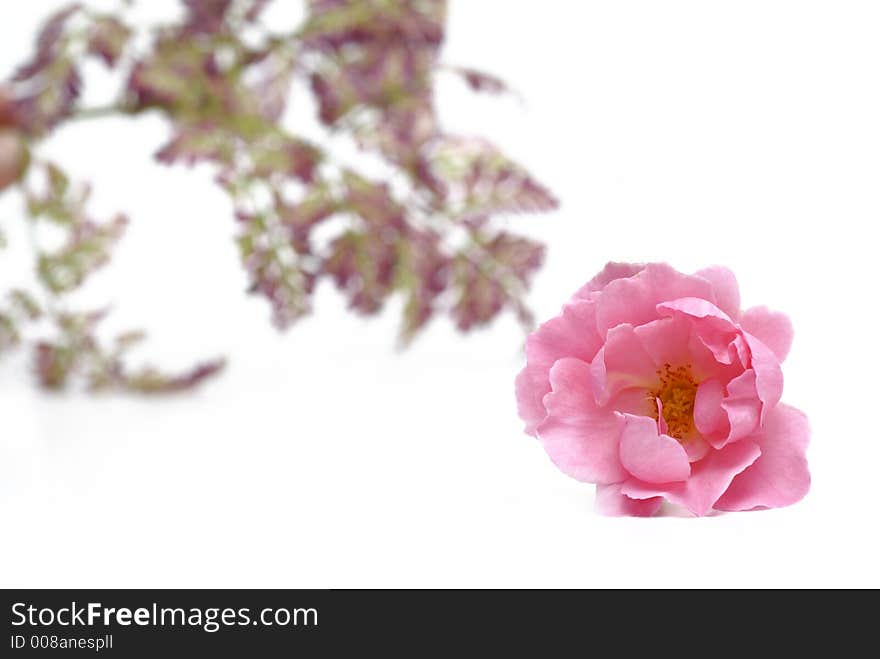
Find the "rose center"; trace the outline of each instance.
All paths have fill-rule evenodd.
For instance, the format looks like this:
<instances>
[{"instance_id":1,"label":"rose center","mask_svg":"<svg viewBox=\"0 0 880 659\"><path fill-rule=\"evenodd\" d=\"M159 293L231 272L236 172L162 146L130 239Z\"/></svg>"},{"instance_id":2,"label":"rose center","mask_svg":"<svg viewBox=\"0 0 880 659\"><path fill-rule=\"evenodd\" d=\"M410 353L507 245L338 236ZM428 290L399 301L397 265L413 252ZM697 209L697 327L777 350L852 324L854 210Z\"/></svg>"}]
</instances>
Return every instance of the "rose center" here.
<instances>
[{"instance_id":1,"label":"rose center","mask_svg":"<svg viewBox=\"0 0 880 659\"><path fill-rule=\"evenodd\" d=\"M649 390L648 394L653 404L653 417L658 421L661 407L663 419L667 426L666 434L681 441L689 439L694 434L694 421L693 416L695 399L698 385L692 374L690 364L673 368L667 362L662 369L657 370L659 381L655 389Z\"/></svg>"}]
</instances>

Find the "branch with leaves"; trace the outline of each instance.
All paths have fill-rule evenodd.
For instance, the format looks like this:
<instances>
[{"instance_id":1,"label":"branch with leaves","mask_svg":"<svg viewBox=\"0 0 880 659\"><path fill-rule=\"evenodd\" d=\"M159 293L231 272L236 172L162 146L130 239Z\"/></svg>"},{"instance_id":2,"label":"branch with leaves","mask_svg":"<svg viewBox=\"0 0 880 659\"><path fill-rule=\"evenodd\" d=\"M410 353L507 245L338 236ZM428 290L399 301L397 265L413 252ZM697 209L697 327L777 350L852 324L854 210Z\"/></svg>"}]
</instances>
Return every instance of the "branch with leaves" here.
<instances>
[{"instance_id":1,"label":"branch with leaves","mask_svg":"<svg viewBox=\"0 0 880 659\"><path fill-rule=\"evenodd\" d=\"M193 385L219 370L223 362L207 362L180 376L126 369L124 352L142 334L129 332L107 346L95 338L104 311L70 311L64 298L107 262L128 221L122 216L100 223L87 215L88 187L74 185L59 166L38 159L39 143L60 125L78 119L158 113L167 119L172 135L157 149L156 159L165 165L209 163L231 202L241 260L250 280L249 292L267 299L275 326L284 330L311 311L314 287L323 279L334 283L355 313L376 314L393 295L404 298L400 337L407 343L435 317L447 314L462 332L486 325L507 309L527 324L532 321L523 298L543 258L543 245L505 230L502 220L510 214L543 212L557 207L553 195L524 169L483 139L451 135L442 130L434 105L434 78L440 71L458 75L475 92L503 93L507 88L499 78L470 69L444 66L440 58L446 25L446 0L307 0L304 23L286 32L268 28L263 19L271 0L182 0L185 10L180 21L152 27L145 48L123 10L105 15L76 3L49 18L37 37L35 52L0 90L0 189L16 188L26 196L29 223L51 223L66 233L65 243L52 252L35 245L36 270L43 293L51 302L45 309L26 291L9 291L7 307L0 307L0 349L19 343L32 322L48 317L56 337L35 342L37 372L43 385L60 389L78 375L92 388L119 388L140 391L175 391ZM380 157L388 174L379 178L337 161L323 143L288 126L284 115L297 83L315 98L320 122L332 136L352 139L361 151ZM96 57L117 74L119 93L105 108L83 108L80 104L83 61ZM316 229L326 225L336 232L328 238Z\"/></svg>"}]
</instances>

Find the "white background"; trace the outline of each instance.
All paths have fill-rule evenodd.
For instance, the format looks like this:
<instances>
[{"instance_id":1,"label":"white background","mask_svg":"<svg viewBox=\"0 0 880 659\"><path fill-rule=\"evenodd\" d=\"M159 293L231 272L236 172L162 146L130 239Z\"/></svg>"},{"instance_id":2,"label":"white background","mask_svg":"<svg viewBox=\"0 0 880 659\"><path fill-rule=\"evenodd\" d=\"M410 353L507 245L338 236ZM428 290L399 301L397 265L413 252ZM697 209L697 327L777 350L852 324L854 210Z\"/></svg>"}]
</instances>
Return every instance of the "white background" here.
<instances>
[{"instance_id":1,"label":"white background","mask_svg":"<svg viewBox=\"0 0 880 659\"><path fill-rule=\"evenodd\" d=\"M530 298L539 318L547 318L608 260L666 260L685 272L718 262L737 272L745 306L762 303L790 314L797 332L787 364L784 401L806 410L813 426L811 494L792 509L691 518L616 519L593 513L593 488L558 473L516 416L512 382L523 361L521 332L508 316L486 331L463 339L441 320L404 353L395 348L396 305L373 321L352 317L332 288L319 289L316 315L282 336L270 328L265 303L245 297L228 204L205 171L160 168L148 160L168 132L159 117L71 126L55 136L45 149L78 176L95 180L97 211L127 210L134 223L112 266L95 279L91 295L114 303L114 324L148 328L152 339L144 353L169 367L214 354L229 354L233 362L223 377L193 395L160 400L40 394L29 378L24 354L0 362L0 583L9 586L167 587L654 586L880 586L878 367L877 223L880 207L880 5L866 1L673 1L453 0L446 60L496 71L512 83L524 100L473 97L455 79L440 82L441 116L451 130L491 137L553 187L564 205L556 214L512 219L513 226L546 240L550 255ZM0 68L4 76L29 50L37 19L61 2L5 3L0 18ZM18 241L19 208L8 195L0 203L0 223ZM107 85L96 66L89 101L98 103ZM173 0L147 2L154 17L176 10ZM15 251L0 274L5 285L14 271Z\"/></svg>"}]
</instances>

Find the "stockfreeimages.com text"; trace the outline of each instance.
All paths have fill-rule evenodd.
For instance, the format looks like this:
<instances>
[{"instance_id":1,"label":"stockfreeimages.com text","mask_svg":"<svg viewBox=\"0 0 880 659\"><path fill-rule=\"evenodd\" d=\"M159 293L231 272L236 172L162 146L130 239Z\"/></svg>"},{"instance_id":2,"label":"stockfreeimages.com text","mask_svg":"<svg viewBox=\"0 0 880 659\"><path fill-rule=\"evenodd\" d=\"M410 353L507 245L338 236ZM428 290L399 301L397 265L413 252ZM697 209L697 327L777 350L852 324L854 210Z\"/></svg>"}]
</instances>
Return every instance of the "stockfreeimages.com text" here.
<instances>
[{"instance_id":1,"label":"stockfreeimages.com text","mask_svg":"<svg viewBox=\"0 0 880 659\"><path fill-rule=\"evenodd\" d=\"M63 626L90 626L101 625L105 627L120 626L180 626L199 627L210 634L224 627L253 625L272 626L318 626L318 611L313 608L263 608L254 616L249 608L205 608L161 607L154 602L150 608L105 607L100 603L91 602L82 606L73 601L69 607L53 608L40 608L19 601L12 606L13 626L28 625L34 627L58 625Z\"/></svg>"}]
</instances>

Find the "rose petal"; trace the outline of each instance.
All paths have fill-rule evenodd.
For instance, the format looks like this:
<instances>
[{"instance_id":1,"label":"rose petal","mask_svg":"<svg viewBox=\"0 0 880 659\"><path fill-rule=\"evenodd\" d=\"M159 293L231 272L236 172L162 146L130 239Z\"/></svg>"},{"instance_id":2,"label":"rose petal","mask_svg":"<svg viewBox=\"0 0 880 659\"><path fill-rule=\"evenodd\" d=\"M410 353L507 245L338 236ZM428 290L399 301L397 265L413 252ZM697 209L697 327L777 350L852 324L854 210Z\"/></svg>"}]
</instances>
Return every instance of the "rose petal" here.
<instances>
[{"instance_id":1,"label":"rose petal","mask_svg":"<svg viewBox=\"0 0 880 659\"><path fill-rule=\"evenodd\" d=\"M661 367L665 364L678 365L686 364L692 362L689 347L691 327L688 321L680 317L669 317L652 321L634 328L634 334L638 337L645 352L649 354L653 363L657 367Z\"/></svg>"},{"instance_id":2,"label":"rose petal","mask_svg":"<svg viewBox=\"0 0 880 659\"><path fill-rule=\"evenodd\" d=\"M755 442L747 439L727 446L720 450L710 451L702 461L693 464L690 479L681 483L658 485L632 479L623 483L621 493L632 498L645 499L661 496L672 502L683 506L696 515L701 516L708 513L728 488L734 477L756 461L761 454L761 450Z\"/></svg>"},{"instance_id":3,"label":"rose petal","mask_svg":"<svg viewBox=\"0 0 880 659\"><path fill-rule=\"evenodd\" d=\"M651 357L645 350L631 325L619 325L608 332L607 340L593 360L590 367L592 384L597 404L606 405L611 398L624 389L632 387L649 388L656 383L656 367Z\"/></svg>"},{"instance_id":4,"label":"rose petal","mask_svg":"<svg viewBox=\"0 0 880 659\"><path fill-rule=\"evenodd\" d=\"M639 480L651 483L668 483L687 479L691 470L687 454L680 444L673 438L658 432L657 422L648 417L624 415L625 423L620 439L620 459L627 471Z\"/></svg>"},{"instance_id":5,"label":"rose petal","mask_svg":"<svg viewBox=\"0 0 880 659\"><path fill-rule=\"evenodd\" d=\"M752 434L759 425L762 405L757 393L755 372L750 369L728 383L726 388L727 392L721 404L727 416L729 431L727 436L716 441L712 441L714 448L720 448L729 443L739 440Z\"/></svg>"},{"instance_id":6,"label":"rose petal","mask_svg":"<svg viewBox=\"0 0 880 659\"><path fill-rule=\"evenodd\" d=\"M748 333L743 333L751 353L751 366L756 375L756 386L757 394L763 404L761 410L761 423L763 424L767 415L780 401L783 388L783 376L779 362L776 356L768 347L755 337Z\"/></svg>"},{"instance_id":7,"label":"rose petal","mask_svg":"<svg viewBox=\"0 0 880 659\"><path fill-rule=\"evenodd\" d=\"M657 310L661 316L670 316L677 312L698 319L708 319L715 322L717 327L726 331L735 331L736 327L730 317L716 305L706 299L694 297L681 297L658 303Z\"/></svg>"},{"instance_id":8,"label":"rose petal","mask_svg":"<svg viewBox=\"0 0 880 659\"><path fill-rule=\"evenodd\" d=\"M620 493L621 483L605 485L597 485L595 506L599 513L609 516L638 516L645 517L652 516L656 513L663 501L662 497L657 497L639 500L630 498Z\"/></svg>"},{"instance_id":9,"label":"rose petal","mask_svg":"<svg viewBox=\"0 0 880 659\"><path fill-rule=\"evenodd\" d=\"M681 444L687 455L690 463L698 462L704 458L713 447L702 437L696 435L682 440Z\"/></svg>"},{"instance_id":10,"label":"rose petal","mask_svg":"<svg viewBox=\"0 0 880 659\"><path fill-rule=\"evenodd\" d=\"M744 366L737 360L733 363L722 363L718 361L713 353L706 345L706 341L700 337L700 332L694 321L688 347L693 375L699 383L708 379L717 379L723 383L742 373Z\"/></svg>"},{"instance_id":11,"label":"rose petal","mask_svg":"<svg viewBox=\"0 0 880 659\"><path fill-rule=\"evenodd\" d=\"M727 268L720 266L713 266L699 271L695 274L707 280L712 284L717 306L733 319L738 318L740 311L740 294L737 281L733 272Z\"/></svg>"},{"instance_id":12,"label":"rose petal","mask_svg":"<svg viewBox=\"0 0 880 659\"><path fill-rule=\"evenodd\" d=\"M640 388L630 388L623 390L614 396L608 403L606 407L618 412L644 416L652 416L656 410L653 396L647 390Z\"/></svg>"},{"instance_id":13,"label":"rose petal","mask_svg":"<svg viewBox=\"0 0 880 659\"><path fill-rule=\"evenodd\" d=\"M663 414L663 406L662 401L659 397L655 397L655 402L657 413L657 427L660 434L668 434L668 425Z\"/></svg>"},{"instance_id":14,"label":"rose petal","mask_svg":"<svg viewBox=\"0 0 880 659\"><path fill-rule=\"evenodd\" d=\"M687 297L701 298L714 302L715 299L711 284L703 278L685 275L664 264L648 264L642 271L631 277L613 280L605 287L597 301L597 327L600 335L623 323L639 325L649 322L658 318L656 307L659 303L669 300Z\"/></svg>"},{"instance_id":15,"label":"rose petal","mask_svg":"<svg viewBox=\"0 0 880 659\"><path fill-rule=\"evenodd\" d=\"M697 429L704 437L726 436L729 430L727 426L727 415L721 405L725 393L722 383L717 379L713 378L700 383L697 389L694 406L694 422Z\"/></svg>"},{"instance_id":16,"label":"rose petal","mask_svg":"<svg viewBox=\"0 0 880 659\"><path fill-rule=\"evenodd\" d=\"M749 365L751 355L745 338L741 334L737 334L729 347L729 353L731 357L731 363L744 368Z\"/></svg>"},{"instance_id":17,"label":"rose petal","mask_svg":"<svg viewBox=\"0 0 880 659\"><path fill-rule=\"evenodd\" d=\"M592 294L601 291L611 282L618 279L631 277L644 269L645 264L639 264L612 262L608 262L601 272L575 293L575 298L590 298Z\"/></svg>"},{"instance_id":18,"label":"rose petal","mask_svg":"<svg viewBox=\"0 0 880 659\"><path fill-rule=\"evenodd\" d=\"M771 349L780 362L784 361L790 349L793 338L793 329L790 319L783 313L771 311L764 306L750 308L743 313L740 324L745 331L754 336Z\"/></svg>"},{"instance_id":19,"label":"rose petal","mask_svg":"<svg viewBox=\"0 0 880 659\"><path fill-rule=\"evenodd\" d=\"M809 490L811 480L805 453L809 442L810 431L807 417L800 411L787 405L781 404L769 412L761 430L747 441L753 440L760 446L761 456L749 467L735 478L728 489L715 505L716 509L733 511L787 506L801 500Z\"/></svg>"},{"instance_id":20,"label":"rose petal","mask_svg":"<svg viewBox=\"0 0 880 659\"><path fill-rule=\"evenodd\" d=\"M528 337L526 344L527 365L516 378L516 393L519 416L526 422L526 432L534 436L537 425L547 417L542 398L550 391L549 372L553 364L562 357L574 357L587 362L592 360L601 346L601 341L595 329L595 304L584 301L576 301L566 305L560 315L543 324Z\"/></svg>"},{"instance_id":21,"label":"rose petal","mask_svg":"<svg viewBox=\"0 0 880 659\"><path fill-rule=\"evenodd\" d=\"M563 471L577 480L596 483L610 483L619 482L627 476L619 458L619 441L623 423L623 416L608 409L597 408L589 381L589 365L575 358L562 358L550 370L551 393L546 394L544 403L549 416L538 426L537 434L552 461Z\"/></svg>"},{"instance_id":22,"label":"rose petal","mask_svg":"<svg viewBox=\"0 0 880 659\"><path fill-rule=\"evenodd\" d=\"M664 317L680 315L693 319L693 327L702 342L711 351L718 362L726 365L732 363L736 350L731 345L739 333L738 328L726 314L714 304L699 298L682 298L657 304L657 312Z\"/></svg>"},{"instance_id":23,"label":"rose petal","mask_svg":"<svg viewBox=\"0 0 880 659\"><path fill-rule=\"evenodd\" d=\"M679 442L687 455L689 462L692 463L702 459L712 447L697 433L693 433L692 436L687 437ZM655 398L658 431L662 435L668 434L668 425L663 415L663 406L661 398Z\"/></svg>"}]
</instances>

